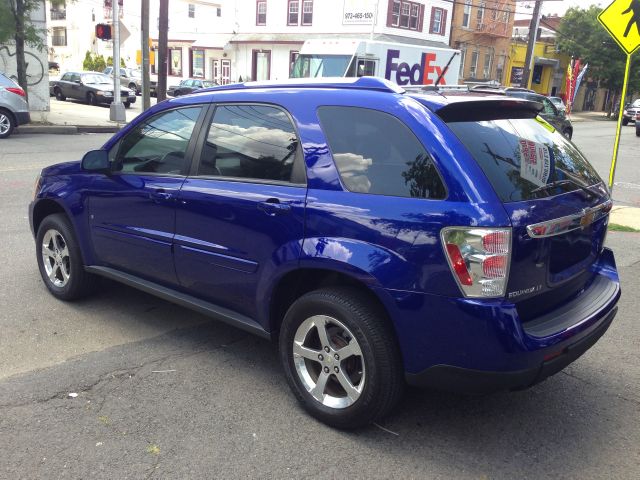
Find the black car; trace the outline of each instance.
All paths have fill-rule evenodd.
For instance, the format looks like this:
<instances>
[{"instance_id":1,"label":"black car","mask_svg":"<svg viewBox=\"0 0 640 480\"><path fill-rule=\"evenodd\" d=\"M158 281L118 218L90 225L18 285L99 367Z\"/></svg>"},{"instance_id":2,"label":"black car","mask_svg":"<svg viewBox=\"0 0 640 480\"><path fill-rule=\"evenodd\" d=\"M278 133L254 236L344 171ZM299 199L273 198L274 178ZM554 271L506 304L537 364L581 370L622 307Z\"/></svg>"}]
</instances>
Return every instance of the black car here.
<instances>
[{"instance_id":1,"label":"black car","mask_svg":"<svg viewBox=\"0 0 640 480\"><path fill-rule=\"evenodd\" d=\"M167 95L176 97L179 96L189 94L199 89L213 87L219 84L212 80L190 79L186 79L181 81L179 85L175 85L170 87L167 92Z\"/></svg>"},{"instance_id":2,"label":"black car","mask_svg":"<svg viewBox=\"0 0 640 480\"><path fill-rule=\"evenodd\" d=\"M515 89L508 89L503 93L508 96L520 98L541 103L543 107L539 114L544 119L569 140L572 138L573 131L573 127L571 122L564 111L559 110L549 98L541 94Z\"/></svg>"},{"instance_id":3,"label":"black car","mask_svg":"<svg viewBox=\"0 0 640 480\"><path fill-rule=\"evenodd\" d=\"M104 103L112 103L114 98L113 89L113 79L106 75L96 72L67 72L58 80L50 81L50 90L57 100L63 101L69 98L83 100L92 105L96 105ZM132 104L136 102L136 92L124 87L121 90L121 98L125 108L129 108Z\"/></svg>"}]
</instances>

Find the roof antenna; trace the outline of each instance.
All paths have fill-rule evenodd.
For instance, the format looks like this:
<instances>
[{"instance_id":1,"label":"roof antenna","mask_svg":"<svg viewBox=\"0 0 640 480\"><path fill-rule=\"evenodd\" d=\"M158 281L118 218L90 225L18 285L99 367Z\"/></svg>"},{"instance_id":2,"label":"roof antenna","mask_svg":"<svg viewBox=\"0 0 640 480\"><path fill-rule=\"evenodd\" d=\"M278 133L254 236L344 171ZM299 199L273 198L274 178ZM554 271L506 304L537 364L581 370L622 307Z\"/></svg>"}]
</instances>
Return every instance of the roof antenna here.
<instances>
[{"instance_id":1,"label":"roof antenna","mask_svg":"<svg viewBox=\"0 0 640 480\"><path fill-rule=\"evenodd\" d=\"M446 73L451 63L457 54L458 55L461 52L457 51L456 50L449 60L444 68L441 72L436 81L434 86L436 87L440 84L439 83L443 77Z\"/></svg>"}]
</instances>

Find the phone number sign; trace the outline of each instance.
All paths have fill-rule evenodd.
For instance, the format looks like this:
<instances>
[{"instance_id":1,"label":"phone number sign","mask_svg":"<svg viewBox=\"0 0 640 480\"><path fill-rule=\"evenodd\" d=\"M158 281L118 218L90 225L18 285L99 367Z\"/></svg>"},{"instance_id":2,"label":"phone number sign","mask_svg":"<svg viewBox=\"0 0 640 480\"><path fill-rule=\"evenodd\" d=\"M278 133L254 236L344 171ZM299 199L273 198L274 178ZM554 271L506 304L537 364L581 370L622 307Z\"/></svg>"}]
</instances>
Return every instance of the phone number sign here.
<instances>
[{"instance_id":1,"label":"phone number sign","mask_svg":"<svg viewBox=\"0 0 640 480\"><path fill-rule=\"evenodd\" d=\"M352 25L356 24L363 25L372 25L375 21L375 9L376 11L375 1L371 0L344 0L343 17L342 23L346 25Z\"/></svg>"}]
</instances>

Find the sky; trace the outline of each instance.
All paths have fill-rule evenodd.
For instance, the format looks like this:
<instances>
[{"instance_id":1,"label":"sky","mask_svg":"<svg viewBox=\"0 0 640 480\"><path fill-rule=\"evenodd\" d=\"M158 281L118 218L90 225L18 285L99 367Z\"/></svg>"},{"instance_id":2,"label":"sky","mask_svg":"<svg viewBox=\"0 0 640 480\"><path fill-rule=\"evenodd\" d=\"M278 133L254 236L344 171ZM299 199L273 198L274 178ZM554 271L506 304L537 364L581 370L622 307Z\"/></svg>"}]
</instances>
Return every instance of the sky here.
<instances>
[{"instance_id":1,"label":"sky","mask_svg":"<svg viewBox=\"0 0 640 480\"><path fill-rule=\"evenodd\" d=\"M591 5L598 5L602 7L606 6L611 3L612 0L597 1L598 0L546 0L543 4L542 13L546 15L555 14L562 16L567 9L573 7L577 7L586 8ZM533 11L534 1L517 1L518 6L516 18L530 18Z\"/></svg>"}]
</instances>

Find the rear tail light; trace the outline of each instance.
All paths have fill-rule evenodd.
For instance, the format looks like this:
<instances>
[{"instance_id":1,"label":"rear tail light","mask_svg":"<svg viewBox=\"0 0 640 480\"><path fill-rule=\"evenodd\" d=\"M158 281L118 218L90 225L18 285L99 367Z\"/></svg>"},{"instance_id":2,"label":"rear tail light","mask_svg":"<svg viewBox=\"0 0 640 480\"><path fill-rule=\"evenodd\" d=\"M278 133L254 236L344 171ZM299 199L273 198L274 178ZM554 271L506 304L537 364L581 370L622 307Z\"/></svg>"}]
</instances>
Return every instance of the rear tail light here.
<instances>
[{"instance_id":1,"label":"rear tail light","mask_svg":"<svg viewBox=\"0 0 640 480\"><path fill-rule=\"evenodd\" d=\"M505 295L510 263L511 241L511 229L505 228L477 228L449 227L442 230L441 236L448 262L454 276L465 297L482 298L500 297Z\"/></svg>"},{"instance_id":2,"label":"rear tail light","mask_svg":"<svg viewBox=\"0 0 640 480\"><path fill-rule=\"evenodd\" d=\"M6 90L10 92L18 95L24 97L26 97L26 95L23 89L18 87L7 87Z\"/></svg>"}]
</instances>

